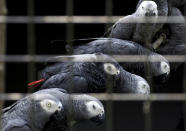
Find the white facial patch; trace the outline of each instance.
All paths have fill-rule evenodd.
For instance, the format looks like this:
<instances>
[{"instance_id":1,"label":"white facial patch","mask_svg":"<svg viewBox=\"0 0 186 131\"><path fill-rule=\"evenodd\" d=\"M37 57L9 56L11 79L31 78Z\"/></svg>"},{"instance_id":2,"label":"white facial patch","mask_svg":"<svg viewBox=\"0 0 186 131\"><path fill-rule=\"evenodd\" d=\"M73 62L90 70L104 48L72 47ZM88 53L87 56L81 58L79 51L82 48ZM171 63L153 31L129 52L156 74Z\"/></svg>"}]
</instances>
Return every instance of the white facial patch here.
<instances>
[{"instance_id":1,"label":"white facial patch","mask_svg":"<svg viewBox=\"0 0 186 131\"><path fill-rule=\"evenodd\" d=\"M140 80L139 82L138 80L137 87L137 93L142 94L150 94L150 87L148 83L144 80Z\"/></svg>"},{"instance_id":2,"label":"white facial patch","mask_svg":"<svg viewBox=\"0 0 186 131\"><path fill-rule=\"evenodd\" d=\"M170 65L169 64L163 56L159 55L150 55L148 59L151 63L152 62L153 65L153 62L157 62L160 63L160 66L156 67L158 69L153 72L154 77L155 76L157 76L165 74L169 75L170 73Z\"/></svg>"},{"instance_id":3,"label":"white facial patch","mask_svg":"<svg viewBox=\"0 0 186 131\"><path fill-rule=\"evenodd\" d=\"M139 8L141 8L139 9L145 12L153 11L153 12L157 13L157 4L153 1L144 1L140 4Z\"/></svg>"},{"instance_id":4,"label":"white facial patch","mask_svg":"<svg viewBox=\"0 0 186 131\"><path fill-rule=\"evenodd\" d=\"M116 66L110 63L105 63L104 66L104 71L109 74L112 75L116 75L120 74L120 70L115 67Z\"/></svg>"},{"instance_id":5,"label":"white facial patch","mask_svg":"<svg viewBox=\"0 0 186 131\"><path fill-rule=\"evenodd\" d=\"M150 22L156 22L158 16L158 12L157 5L154 1L143 1L138 8L136 12L137 17L138 16L141 16L142 17L142 20L148 21L147 22L149 21ZM146 18L144 19L143 19L144 16Z\"/></svg>"},{"instance_id":6,"label":"white facial patch","mask_svg":"<svg viewBox=\"0 0 186 131\"><path fill-rule=\"evenodd\" d=\"M163 74L167 74L167 76L170 72L170 68L169 64L165 62L161 62L160 65L161 73Z\"/></svg>"},{"instance_id":7,"label":"white facial patch","mask_svg":"<svg viewBox=\"0 0 186 131\"><path fill-rule=\"evenodd\" d=\"M89 102L86 103L86 108L88 112L88 113L89 116L87 117L92 118L99 115L103 115L104 113L104 108L101 106L95 101L91 101Z\"/></svg>"},{"instance_id":8,"label":"white facial patch","mask_svg":"<svg viewBox=\"0 0 186 131\"><path fill-rule=\"evenodd\" d=\"M49 99L45 99L41 101L40 104L42 108L45 112L52 113L57 112L55 111L60 111L62 109L62 105L59 101L59 103L57 103L54 101Z\"/></svg>"}]
</instances>

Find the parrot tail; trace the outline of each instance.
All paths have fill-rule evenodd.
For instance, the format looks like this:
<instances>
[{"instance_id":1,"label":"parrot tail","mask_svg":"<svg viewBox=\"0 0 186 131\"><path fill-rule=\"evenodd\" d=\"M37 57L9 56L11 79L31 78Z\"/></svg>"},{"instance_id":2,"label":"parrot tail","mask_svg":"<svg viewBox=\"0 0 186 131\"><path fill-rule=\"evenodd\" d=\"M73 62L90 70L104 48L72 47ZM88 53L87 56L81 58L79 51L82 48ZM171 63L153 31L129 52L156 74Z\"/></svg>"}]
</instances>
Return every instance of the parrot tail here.
<instances>
[{"instance_id":1,"label":"parrot tail","mask_svg":"<svg viewBox=\"0 0 186 131\"><path fill-rule=\"evenodd\" d=\"M41 80L34 81L30 83L28 83L28 88L33 88L38 86L46 80L44 79L39 79Z\"/></svg>"}]
</instances>

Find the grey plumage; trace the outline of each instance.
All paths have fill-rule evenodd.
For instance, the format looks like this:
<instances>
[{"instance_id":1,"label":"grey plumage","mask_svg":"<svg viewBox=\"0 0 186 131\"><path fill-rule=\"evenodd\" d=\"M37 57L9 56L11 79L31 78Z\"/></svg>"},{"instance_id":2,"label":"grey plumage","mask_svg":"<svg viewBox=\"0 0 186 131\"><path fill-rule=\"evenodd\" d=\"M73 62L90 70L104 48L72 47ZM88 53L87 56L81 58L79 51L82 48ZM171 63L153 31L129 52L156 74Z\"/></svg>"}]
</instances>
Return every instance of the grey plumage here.
<instances>
[{"instance_id":1,"label":"grey plumage","mask_svg":"<svg viewBox=\"0 0 186 131\"><path fill-rule=\"evenodd\" d=\"M30 96L24 98L18 101L11 106L4 109L3 108L2 125L2 130L5 131L12 131L16 130L23 131L29 131L33 130L35 131L39 131L43 130L46 122L49 121L50 117L54 114L57 113L60 113L59 114L64 112L64 108L59 99L60 98L55 96L58 96L53 93L56 92L55 93L61 90L56 91L53 88L52 92L46 92L48 93L41 91L37 92Z\"/></svg>"},{"instance_id":2,"label":"grey plumage","mask_svg":"<svg viewBox=\"0 0 186 131\"><path fill-rule=\"evenodd\" d=\"M165 10L165 13L159 12L160 8L161 10L161 5L160 7L153 1L140 1L138 4L136 11L136 12L131 15L129 15L120 19L112 26L110 36L108 37L121 39L126 40L130 40L136 42L140 44L148 47L151 48L151 43L153 42L153 38L155 35L163 25L164 24L157 24L156 22L159 14L160 15L167 15L168 10L163 9L162 8L163 12ZM128 23L131 22L132 20L132 23Z\"/></svg>"},{"instance_id":3,"label":"grey plumage","mask_svg":"<svg viewBox=\"0 0 186 131\"><path fill-rule=\"evenodd\" d=\"M148 61L150 68L150 75L154 77L157 77L163 75L166 77L168 76L170 71L170 67L169 64L165 58L160 55L149 50L134 42L130 41L123 40L112 38L98 38L98 40L96 40L84 45L76 47L74 50L74 54L83 54L100 53L116 55L144 55L149 54L149 57ZM126 70L135 74L137 74L141 76L144 76L146 66L144 62L119 62L122 67ZM160 61L158 62L153 62L153 56L157 57Z\"/></svg>"},{"instance_id":4,"label":"grey plumage","mask_svg":"<svg viewBox=\"0 0 186 131\"><path fill-rule=\"evenodd\" d=\"M168 16L169 14L169 4L167 0L152 0L157 4L158 12L158 16ZM153 32L154 32L152 36L152 39L158 31L162 28L164 24L167 20L166 18L162 20L162 23L156 23L155 27ZM137 5L137 9L143 1L146 1L144 0L139 0L138 4Z\"/></svg>"},{"instance_id":5,"label":"grey plumage","mask_svg":"<svg viewBox=\"0 0 186 131\"><path fill-rule=\"evenodd\" d=\"M89 120L95 117L98 117L97 121L103 121L104 119L104 109L100 101L93 97L85 95L71 95L67 94L63 89L56 88L58 89L48 89L39 91L33 94L18 101L11 106L4 109L3 108L2 114L3 112L2 119L2 130L5 131L49 131L47 130L54 131L66 131L68 128L67 118L67 114L68 114L70 110L74 121L85 120ZM87 111L86 106L87 108L87 102L91 102L96 105L99 109L99 111L95 111L91 110L92 108L91 109ZM80 108L83 109L84 112L81 112ZM54 115L56 119L54 119ZM72 108L72 110L69 109Z\"/></svg>"},{"instance_id":6,"label":"grey plumage","mask_svg":"<svg viewBox=\"0 0 186 131\"><path fill-rule=\"evenodd\" d=\"M134 93L149 94L150 92L150 88L147 82L141 77L130 73L124 70L113 58L103 54L99 53L100 54L91 54L77 55L71 56L72 58L72 62L70 62L58 63L47 67L43 70L41 74L41 78L44 78L46 81L42 84L40 89L49 88L62 88L70 92L83 93L106 92L107 90L107 84L112 85L114 93L115 92L121 92ZM56 57L55 59L60 59L60 57ZM88 61L90 62L84 62L86 61L84 60ZM109 81L111 83L106 83ZM100 60L102 61L104 62L100 62Z\"/></svg>"},{"instance_id":7,"label":"grey plumage","mask_svg":"<svg viewBox=\"0 0 186 131\"><path fill-rule=\"evenodd\" d=\"M164 44L159 48L157 50L158 53L166 55L184 55L186 47L186 25L184 17L181 12L178 8L172 8L170 14L170 16L179 16L179 18L177 18L178 23L169 23L165 24L165 25L161 32L165 33L167 35L167 39ZM180 63L177 63L171 66L172 69L176 69L177 67Z\"/></svg>"}]
</instances>

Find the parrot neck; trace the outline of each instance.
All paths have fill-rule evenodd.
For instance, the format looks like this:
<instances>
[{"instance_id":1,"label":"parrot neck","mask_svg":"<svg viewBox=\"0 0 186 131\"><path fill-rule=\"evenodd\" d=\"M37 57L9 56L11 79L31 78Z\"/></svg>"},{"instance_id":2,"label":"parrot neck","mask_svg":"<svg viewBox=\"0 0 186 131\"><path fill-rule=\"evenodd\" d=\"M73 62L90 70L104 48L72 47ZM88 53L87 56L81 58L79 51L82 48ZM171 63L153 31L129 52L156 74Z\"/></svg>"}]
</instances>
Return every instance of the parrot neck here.
<instances>
[{"instance_id":1,"label":"parrot neck","mask_svg":"<svg viewBox=\"0 0 186 131\"><path fill-rule=\"evenodd\" d=\"M80 117L78 116L81 116L82 112L81 114L82 110L81 109L81 105L84 105L82 104L84 101L85 100L81 98L83 97L79 97L79 95L69 95L71 96L67 98L67 101L65 106L66 108L66 113L67 111L66 115L67 119L68 117L70 122L73 121L79 120Z\"/></svg>"},{"instance_id":2,"label":"parrot neck","mask_svg":"<svg viewBox=\"0 0 186 131\"><path fill-rule=\"evenodd\" d=\"M49 114L45 114L42 110L37 110L41 108L36 107L38 106L34 104L35 106L32 105L29 109L30 109L30 110L29 114L28 112L24 112L28 115L29 120L27 120L29 124L30 123L32 125L33 129L38 129L43 130L43 128L45 125L48 120L49 122L50 116ZM34 120L36 121L33 121Z\"/></svg>"}]
</instances>

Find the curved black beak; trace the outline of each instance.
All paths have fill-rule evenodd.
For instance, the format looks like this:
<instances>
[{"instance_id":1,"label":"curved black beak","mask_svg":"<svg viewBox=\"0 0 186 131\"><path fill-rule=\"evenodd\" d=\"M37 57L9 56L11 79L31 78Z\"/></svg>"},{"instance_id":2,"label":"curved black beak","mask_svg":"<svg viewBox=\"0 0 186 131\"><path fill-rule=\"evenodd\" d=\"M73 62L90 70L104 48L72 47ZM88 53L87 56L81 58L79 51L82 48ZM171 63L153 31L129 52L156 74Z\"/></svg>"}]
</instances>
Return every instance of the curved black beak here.
<instances>
[{"instance_id":1,"label":"curved black beak","mask_svg":"<svg viewBox=\"0 0 186 131\"><path fill-rule=\"evenodd\" d=\"M168 80L169 76L166 72L165 74L159 75L161 76L154 77L154 79L155 83L160 84L164 83Z\"/></svg>"},{"instance_id":2,"label":"curved black beak","mask_svg":"<svg viewBox=\"0 0 186 131\"><path fill-rule=\"evenodd\" d=\"M104 113L97 116L90 119L92 121L98 124L99 125L101 125L105 120L105 114Z\"/></svg>"},{"instance_id":3,"label":"curved black beak","mask_svg":"<svg viewBox=\"0 0 186 131\"><path fill-rule=\"evenodd\" d=\"M146 12L145 15L145 16L149 17L152 16L156 16L156 13L153 11L148 11L150 12Z\"/></svg>"}]
</instances>

